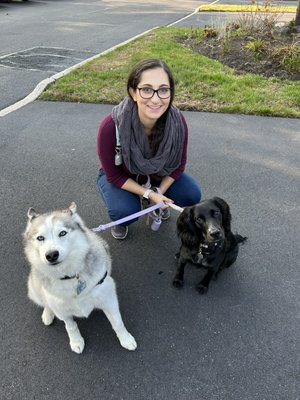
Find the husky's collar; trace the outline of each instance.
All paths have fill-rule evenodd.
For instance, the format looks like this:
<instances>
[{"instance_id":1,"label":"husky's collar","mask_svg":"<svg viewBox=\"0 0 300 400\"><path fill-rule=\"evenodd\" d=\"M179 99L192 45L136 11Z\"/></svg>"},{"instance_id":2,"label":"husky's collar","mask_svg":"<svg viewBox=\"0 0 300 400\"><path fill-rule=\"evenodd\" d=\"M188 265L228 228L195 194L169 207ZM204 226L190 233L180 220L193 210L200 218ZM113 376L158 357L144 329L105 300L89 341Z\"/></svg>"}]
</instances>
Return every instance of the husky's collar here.
<instances>
[{"instance_id":1,"label":"husky's collar","mask_svg":"<svg viewBox=\"0 0 300 400\"><path fill-rule=\"evenodd\" d=\"M65 276L61 278L60 279L60 280L64 280L75 279L75 278L79 279L79 274L75 274L77 275L69 276Z\"/></svg>"},{"instance_id":2,"label":"husky's collar","mask_svg":"<svg viewBox=\"0 0 300 400\"><path fill-rule=\"evenodd\" d=\"M61 278L59 279L62 280L76 279L74 278L79 279L79 274L76 274L72 276L65 276ZM104 275L100 281L96 284L96 286L102 284L104 281L108 273L107 270Z\"/></svg>"},{"instance_id":3,"label":"husky's collar","mask_svg":"<svg viewBox=\"0 0 300 400\"><path fill-rule=\"evenodd\" d=\"M100 281L98 282L96 286L102 284L107 276L108 272L106 271L104 275Z\"/></svg>"},{"instance_id":4,"label":"husky's collar","mask_svg":"<svg viewBox=\"0 0 300 400\"><path fill-rule=\"evenodd\" d=\"M78 282L76 290L78 296L86 287L86 282L81 280L79 274L77 274L73 276L67 276L60 278L60 280L64 280L75 279L76 278ZM104 275L101 279L95 286L100 285L102 284L107 276L108 272L106 271Z\"/></svg>"}]
</instances>

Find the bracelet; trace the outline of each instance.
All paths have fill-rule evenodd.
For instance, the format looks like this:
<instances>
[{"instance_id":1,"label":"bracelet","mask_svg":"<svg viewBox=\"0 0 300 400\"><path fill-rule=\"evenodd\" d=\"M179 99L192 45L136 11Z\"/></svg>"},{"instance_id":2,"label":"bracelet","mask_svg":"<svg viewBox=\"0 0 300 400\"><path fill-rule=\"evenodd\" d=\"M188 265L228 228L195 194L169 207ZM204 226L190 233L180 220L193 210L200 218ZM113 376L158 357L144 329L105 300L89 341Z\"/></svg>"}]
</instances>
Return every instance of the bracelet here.
<instances>
[{"instance_id":1,"label":"bracelet","mask_svg":"<svg viewBox=\"0 0 300 400\"><path fill-rule=\"evenodd\" d=\"M159 194L162 194L161 189L158 187L153 186L151 189L155 192Z\"/></svg>"},{"instance_id":2,"label":"bracelet","mask_svg":"<svg viewBox=\"0 0 300 400\"><path fill-rule=\"evenodd\" d=\"M143 197L144 198L148 200L149 198L150 193L154 191L152 189L148 189L144 192Z\"/></svg>"}]
</instances>

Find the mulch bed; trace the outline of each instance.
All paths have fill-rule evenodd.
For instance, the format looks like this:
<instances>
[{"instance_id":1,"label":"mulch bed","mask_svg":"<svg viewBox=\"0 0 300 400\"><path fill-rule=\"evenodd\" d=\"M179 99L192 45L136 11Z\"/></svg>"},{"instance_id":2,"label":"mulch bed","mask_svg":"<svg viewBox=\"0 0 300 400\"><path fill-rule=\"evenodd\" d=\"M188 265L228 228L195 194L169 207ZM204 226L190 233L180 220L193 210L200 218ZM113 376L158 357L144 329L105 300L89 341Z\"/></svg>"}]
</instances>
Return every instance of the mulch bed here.
<instances>
[{"instance_id":1,"label":"mulch bed","mask_svg":"<svg viewBox=\"0 0 300 400\"><path fill-rule=\"evenodd\" d=\"M194 51L213 59L220 61L223 64L233 68L240 73L250 73L259 74L268 77L274 77L285 80L300 80L300 67L298 70L288 71L280 64L280 59L272 54L274 50L291 44L297 41L297 45L300 58L300 37L295 35L287 34L281 35L277 39L271 32L267 33L261 33L257 32L254 34L246 34L243 36L236 36L228 38L205 37L201 43L197 42L191 38L184 40L183 44ZM244 46L255 39L262 39L263 45L259 52L255 53Z\"/></svg>"}]
</instances>

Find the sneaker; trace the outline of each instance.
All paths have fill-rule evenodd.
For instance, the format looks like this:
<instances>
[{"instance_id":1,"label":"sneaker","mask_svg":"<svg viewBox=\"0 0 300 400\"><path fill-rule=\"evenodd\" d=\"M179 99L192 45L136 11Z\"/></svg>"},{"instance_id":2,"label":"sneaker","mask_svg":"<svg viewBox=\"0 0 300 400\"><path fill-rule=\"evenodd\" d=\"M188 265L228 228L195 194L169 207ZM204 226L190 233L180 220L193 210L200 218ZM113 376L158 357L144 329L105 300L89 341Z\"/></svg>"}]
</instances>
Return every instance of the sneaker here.
<instances>
[{"instance_id":1,"label":"sneaker","mask_svg":"<svg viewBox=\"0 0 300 400\"><path fill-rule=\"evenodd\" d=\"M163 221L169 219L171 215L170 212L169 208L165 208L167 209L162 210L161 218Z\"/></svg>"},{"instance_id":2,"label":"sneaker","mask_svg":"<svg viewBox=\"0 0 300 400\"><path fill-rule=\"evenodd\" d=\"M122 240L125 239L128 233L128 226L117 225L111 228L111 233L114 238L118 240Z\"/></svg>"}]
</instances>

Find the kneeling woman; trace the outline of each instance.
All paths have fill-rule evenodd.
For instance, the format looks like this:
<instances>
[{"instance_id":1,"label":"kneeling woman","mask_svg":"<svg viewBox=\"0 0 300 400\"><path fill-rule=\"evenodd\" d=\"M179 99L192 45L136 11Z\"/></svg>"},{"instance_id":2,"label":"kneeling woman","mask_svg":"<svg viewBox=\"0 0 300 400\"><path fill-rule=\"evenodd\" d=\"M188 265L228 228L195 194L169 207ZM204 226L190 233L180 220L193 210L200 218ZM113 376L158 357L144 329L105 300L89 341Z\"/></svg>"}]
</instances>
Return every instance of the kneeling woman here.
<instances>
[{"instance_id":1,"label":"kneeling woman","mask_svg":"<svg viewBox=\"0 0 300 400\"><path fill-rule=\"evenodd\" d=\"M179 110L172 104L174 96L174 80L171 72L166 63L159 59L145 59L135 66L128 77L127 88L128 96L118 105L113 108L112 113L105 117L99 128L97 142L97 149L100 162L100 169L98 179L98 189L107 208L110 219L115 221L141 210L141 198L146 198L152 203L158 204L162 201L172 202L181 207L191 206L199 202L201 198L200 188L196 181L184 172L187 158L188 129L185 119ZM131 221L124 225L118 225L112 228L111 233L115 239L125 239L128 232L128 224L135 221ZM162 210L162 219L167 219L170 215L168 207Z\"/></svg>"}]
</instances>

